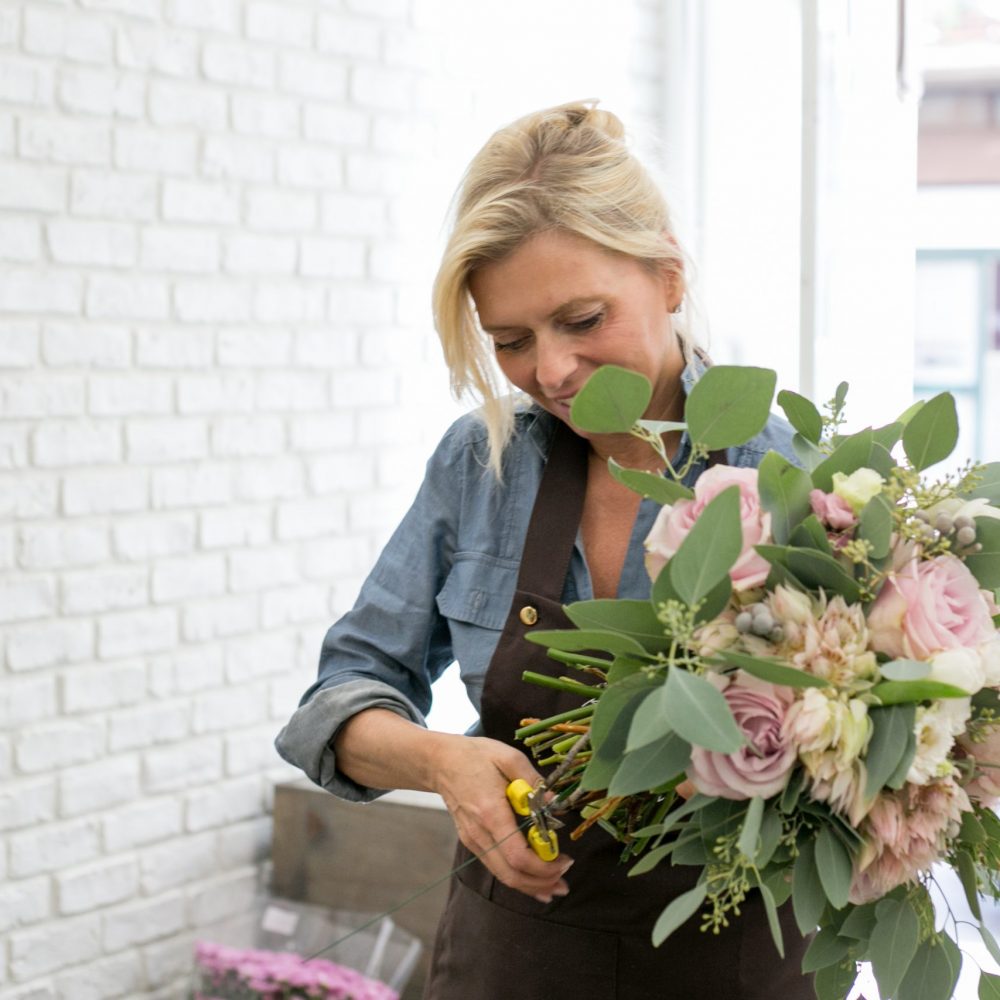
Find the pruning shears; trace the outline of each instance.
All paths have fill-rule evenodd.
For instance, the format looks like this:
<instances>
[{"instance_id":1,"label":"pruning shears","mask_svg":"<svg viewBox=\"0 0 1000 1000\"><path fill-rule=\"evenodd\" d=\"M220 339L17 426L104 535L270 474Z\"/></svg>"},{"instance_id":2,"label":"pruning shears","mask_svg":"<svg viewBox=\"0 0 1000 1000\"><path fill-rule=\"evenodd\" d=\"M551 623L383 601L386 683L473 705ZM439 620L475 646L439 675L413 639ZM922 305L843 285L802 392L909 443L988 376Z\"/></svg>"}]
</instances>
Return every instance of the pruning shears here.
<instances>
[{"instance_id":1,"label":"pruning shears","mask_svg":"<svg viewBox=\"0 0 1000 1000\"><path fill-rule=\"evenodd\" d=\"M547 789L544 781L535 789L524 779L515 779L509 783L506 789L506 795L515 813L521 816L532 816L532 822L526 834L529 845L542 861L553 861L559 856L558 839L555 830L565 825L549 815L547 810L544 796Z\"/></svg>"}]
</instances>

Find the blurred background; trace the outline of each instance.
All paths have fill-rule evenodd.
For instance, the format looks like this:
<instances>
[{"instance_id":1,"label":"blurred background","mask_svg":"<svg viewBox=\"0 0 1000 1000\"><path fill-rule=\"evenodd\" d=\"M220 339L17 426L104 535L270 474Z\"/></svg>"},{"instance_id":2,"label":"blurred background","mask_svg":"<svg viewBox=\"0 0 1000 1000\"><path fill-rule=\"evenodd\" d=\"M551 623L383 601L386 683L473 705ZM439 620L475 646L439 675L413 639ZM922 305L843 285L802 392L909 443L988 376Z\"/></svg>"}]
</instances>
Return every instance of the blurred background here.
<instances>
[{"instance_id":1,"label":"blurred background","mask_svg":"<svg viewBox=\"0 0 1000 1000\"><path fill-rule=\"evenodd\" d=\"M325 627L351 604L361 580L418 485L426 455L462 406L452 401L428 311L450 198L467 162L494 129L531 109L579 98L598 98L627 123L636 149L663 183L695 270L688 320L715 359L774 366L781 384L825 400L841 378L850 380L849 421L853 427L890 419L917 397L950 388L959 400L962 457L1000 458L1000 4L997 0L774 0L750 5L734 0L510 0L499 6L444 0L0 0L0 1000L182 996L198 930L246 906L271 851L273 787L295 775L276 758L271 741L312 679ZM438 727L462 732L472 714L449 673L431 718Z\"/></svg>"}]
</instances>

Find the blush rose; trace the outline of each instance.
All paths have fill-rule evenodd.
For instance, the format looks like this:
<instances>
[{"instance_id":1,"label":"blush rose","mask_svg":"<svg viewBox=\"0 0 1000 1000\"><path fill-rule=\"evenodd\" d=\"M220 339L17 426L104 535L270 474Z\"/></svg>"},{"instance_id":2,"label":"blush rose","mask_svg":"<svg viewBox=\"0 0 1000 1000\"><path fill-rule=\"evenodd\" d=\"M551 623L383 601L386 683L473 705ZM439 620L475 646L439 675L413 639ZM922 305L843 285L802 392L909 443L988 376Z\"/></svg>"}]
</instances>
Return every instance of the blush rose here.
<instances>
[{"instance_id":1,"label":"blush rose","mask_svg":"<svg viewBox=\"0 0 1000 1000\"><path fill-rule=\"evenodd\" d=\"M796 759L795 747L785 732L785 718L793 696L788 688L775 686L740 672L722 692L748 744L730 755L694 746L687 774L696 789L703 794L736 800L773 796L783 789Z\"/></svg>"},{"instance_id":2,"label":"blush rose","mask_svg":"<svg viewBox=\"0 0 1000 1000\"><path fill-rule=\"evenodd\" d=\"M742 547L740 555L730 571L733 589L739 591L762 585L769 574L770 564L754 551L754 546L771 540L771 515L761 509L757 483L757 470L717 465L703 472L694 485L694 500L682 500L662 508L645 542L647 572L654 581L666 563L677 551L706 507L719 493L733 485L738 486L740 493L740 516L742 532Z\"/></svg>"}]
</instances>

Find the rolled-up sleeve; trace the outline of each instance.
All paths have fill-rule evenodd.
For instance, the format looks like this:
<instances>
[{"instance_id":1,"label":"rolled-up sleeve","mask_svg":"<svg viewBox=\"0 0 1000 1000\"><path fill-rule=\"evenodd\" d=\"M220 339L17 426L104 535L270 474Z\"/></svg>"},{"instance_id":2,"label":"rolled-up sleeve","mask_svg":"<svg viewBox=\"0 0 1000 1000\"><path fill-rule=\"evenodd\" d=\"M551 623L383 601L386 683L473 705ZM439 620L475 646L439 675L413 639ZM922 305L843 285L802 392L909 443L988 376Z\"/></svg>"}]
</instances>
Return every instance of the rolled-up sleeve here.
<instances>
[{"instance_id":1,"label":"rolled-up sleeve","mask_svg":"<svg viewBox=\"0 0 1000 1000\"><path fill-rule=\"evenodd\" d=\"M332 743L342 725L356 713L374 707L386 708L422 726L431 703L431 685L453 660L449 628L435 602L452 562L463 486L460 421L447 433L429 461L425 477L416 499L385 547L362 588L355 606L330 628L323 643L317 681L307 690L298 708L275 741L280 756L301 769L313 781L342 798L365 802L378 796L381 791L360 786L338 770Z\"/></svg>"}]
</instances>

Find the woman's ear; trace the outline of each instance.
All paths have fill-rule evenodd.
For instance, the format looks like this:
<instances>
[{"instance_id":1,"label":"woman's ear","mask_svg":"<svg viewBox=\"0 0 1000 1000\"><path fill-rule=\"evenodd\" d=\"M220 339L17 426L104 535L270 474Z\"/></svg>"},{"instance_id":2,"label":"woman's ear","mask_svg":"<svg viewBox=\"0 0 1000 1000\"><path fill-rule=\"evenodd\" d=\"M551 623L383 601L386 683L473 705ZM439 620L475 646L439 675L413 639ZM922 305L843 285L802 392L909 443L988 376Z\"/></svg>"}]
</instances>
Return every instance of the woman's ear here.
<instances>
[{"instance_id":1,"label":"woman's ear","mask_svg":"<svg viewBox=\"0 0 1000 1000\"><path fill-rule=\"evenodd\" d=\"M678 262L665 262L662 266L662 275L666 297L668 312L675 313L680 311L686 289L686 283L684 277L682 263Z\"/></svg>"}]
</instances>

